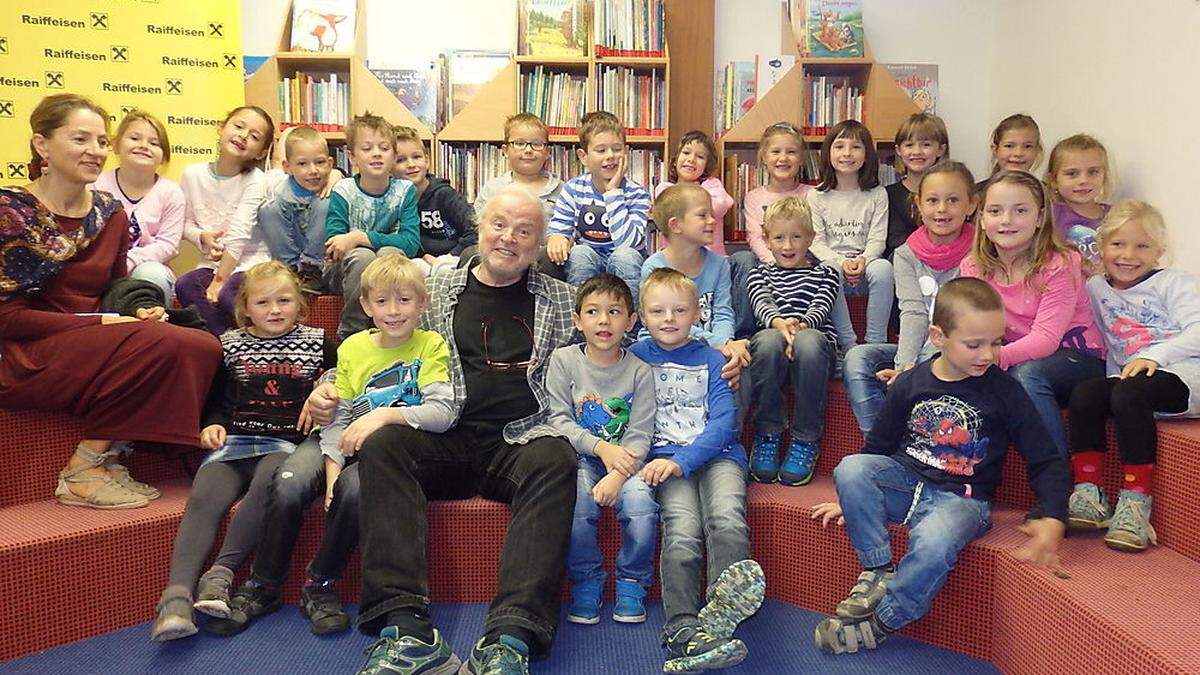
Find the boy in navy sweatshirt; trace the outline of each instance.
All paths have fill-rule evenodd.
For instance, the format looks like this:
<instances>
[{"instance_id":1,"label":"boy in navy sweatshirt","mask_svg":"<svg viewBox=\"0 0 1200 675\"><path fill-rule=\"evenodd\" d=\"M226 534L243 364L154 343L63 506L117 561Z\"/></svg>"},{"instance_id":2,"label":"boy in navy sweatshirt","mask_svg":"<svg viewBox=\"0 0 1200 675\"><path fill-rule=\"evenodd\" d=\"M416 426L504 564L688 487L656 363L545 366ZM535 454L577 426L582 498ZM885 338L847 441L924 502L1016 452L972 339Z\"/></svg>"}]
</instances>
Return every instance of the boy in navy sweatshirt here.
<instances>
[{"instance_id":1,"label":"boy in navy sweatshirt","mask_svg":"<svg viewBox=\"0 0 1200 675\"><path fill-rule=\"evenodd\" d=\"M1005 453L1011 442L1019 449L1027 464L1030 483L1046 515L1021 527L1032 538L1018 554L1025 560L1057 570L1059 546L1066 529L1070 473L1024 390L1013 378L994 365L1006 327L1002 299L987 283L967 277L946 282L938 291L929 336L941 353L933 360L919 365L895 379L861 453L844 458L833 472L839 501L816 505L812 514L826 525L835 518L844 523L864 569L850 593L836 608L836 617L823 620L815 630L816 645L832 653L856 652L859 647L873 648L893 632L922 617L947 578L963 548L991 528L991 499L1000 480ZM897 566L893 564L887 522L905 523L910 527L908 553Z\"/></svg>"},{"instance_id":2,"label":"boy in navy sweatshirt","mask_svg":"<svg viewBox=\"0 0 1200 675\"><path fill-rule=\"evenodd\" d=\"M721 375L726 360L720 353L688 335L699 311L696 284L677 270L662 268L651 273L642 284L641 316L651 336L633 345L629 352L652 366L656 395L655 429L648 460L640 474L645 483L656 489L663 531L660 562L665 623L662 639L668 653L663 672L689 672L729 667L742 661L748 653L744 643L732 637L736 626L760 607L766 586L761 567L750 558L749 532L746 517L746 454L736 439L736 408L732 391ZM700 584L701 560L707 558L708 602L701 607Z\"/></svg>"},{"instance_id":3,"label":"boy in navy sweatshirt","mask_svg":"<svg viewBox=\"0 0 1200 675\"><path fill-rule=\"evenodd\" d=\"M438 269L455 269L462 251L478 242L474 211L461 194L445 179L434 177L429 174L429 158L424 143L416 130L410 127L400 126L394 128L396 162L392 176L412 182L419 194L417 206L420 218L420 256L413 258L428 276Z\"/></svg>"}]
</instances>

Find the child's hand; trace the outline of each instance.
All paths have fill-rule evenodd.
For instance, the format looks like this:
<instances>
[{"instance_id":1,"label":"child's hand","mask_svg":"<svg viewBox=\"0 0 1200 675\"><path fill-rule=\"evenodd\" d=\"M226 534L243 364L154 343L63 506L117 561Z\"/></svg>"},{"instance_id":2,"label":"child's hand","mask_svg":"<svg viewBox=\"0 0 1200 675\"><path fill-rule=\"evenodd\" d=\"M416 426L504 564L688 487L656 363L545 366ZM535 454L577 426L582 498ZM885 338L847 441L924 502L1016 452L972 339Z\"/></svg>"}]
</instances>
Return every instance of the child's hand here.
<instances>
[{"instance_id":1,"label":"child's hand","mask_svg":"<svg viewBox=\"0 0 1200 675\"><path fill-rule=\"evenodd\" d=\"M651 487L656 487L660 484L673 477L681 477L683 474L682 469L679 464L669 459L659 458L650 461L643 468L640 475L645 483Z\"/></svg>"},{"instance_id":2,"label":"child's hand","mask_svg":"<svg viewBox=\"0 0 1200 675\"><path fill-rule=\"evenodd\" d=\"M569 252L573 245L572 239L560 234L552 234L547 238L546 249L548 258L554 263L560 265L564 264L568 258Z\"/></svg>"},{"instance_id":3,"label":"child's hand","mask_svg":"<svg viewBox=\"0 0 1200 675\"><path fill-rule=\"evenodd\" d=\"M627 477L617 472L610 472L596 483L592 491L592 497L599 506L606 507L614 504Z\"/></svg>"},{"instance_id":4,"label":"child's hand","mask_svg":"<svg viewBox=\"0 0 1200 675\"><path fill-rule=\"evenodd\" d=\"M627 155L623 152L618 158L618 163L614 175L606 182L606 191L618 190L621 186L627 169Z\"/></svg>"},{"instance_id":5,"label":"child's hand","mask_svg":"<svg viewBox=\"0 0 1200 675\"><path fill-rule=\"evenodd\" d=\"M167 321L166 310L162 307L152 307L148 308L140 308L135 311L135 315L138 320L150 322L163 321Z\"/></svg>"},{"instance_id":6,"label":"child's hand","mask_svg":"<svg viewBox=\"0 0 1200 675\"><path fill-rule=\"evenodd\" d=\"M749 341L741 338L741 340L731 340L716 348L729 360L722 369L722 376L733 390L737 390L742 369L750 364L750 355L748 347Z\"/></svg>"},{"instance_id":7,"label":"child's hand","mask_svg":"<svg viewBox=\"0 0 1200 675\"><path fill-rule=\"evenodd\" d=\"M846 259L842 264L843 273L847 282L852 286L858 286L865 271L865 260L860 257Z\"/></svg>"},{"instance_id":8,"label":"child's hand","mask_svg":"<svg viewBox=\"0 0 1200 675\"><path fill-rule=\"evenodd\" d=\"M206 427L200 432L200 439L201 447L207 450L214 450L220 447L225 443L226 437L226 430L220 424L214 424Z\"/></svg>"},{"instance_id":9,"label":"child's hand","mask_svg":"<svg viewBox=\"0 0 1200 675\"><path fill-rule=\"evenodd\" d=\"M339 169L333 168L328 176L325 184L318 193L318 197L322 199L328 198L331 193L333 188L336 183L345 177Z\"/></svg>"},{"instance_id":10,"label":"child's hand","mask_svg":"<svg viewBox=\"0 0 1200 675\"><path fill-rule=\"evenodd\" d=\"M225 248L223 243L220 241L225 232L216 232L202 231L199 236L201 252L212 261L220 261L224 253Z\"/></svg>"},{"instance_id":11,"label":"child's hand","mask_svg":"<svg viewBox=\"0 0 1200 675\"><path fill-rule=\"evenodd\" d=\"M355 231L333 236L326 241L326 256L334 260L340 259L347 253L357 247L370 245L369 239L364 232Z\"/></svg>"},{"instance_id":12,"label":"child's hand","mask_svg":"<svg viewBox=\"0 0 1200 675\"><path fill-rule=\"evenodd\" d=\"M629 478L636 473L636 457L624 448L606 441L600 440L594 449L597 456L601 460L609 473L616 471Z\"/></svg>"},{"instance_id":13,"label":"child's hand","mask_svg":"<svg viewBox=\"0 0 1200 675\"><path fill-rule=\"evenodd\" d=\"M1122 369L1120 375L1121 379L1131 378L1144 371L1148 378L1153 375L1159 367L1158 363L1152 360L1143 358L1135 358L1127 363Z\"/></svg>"},{"instance_id":14,"label":"child's hand","mask_svg":"<svg viewBox=\"0 0 1200 675\"><path fill-rule=\"evenodd\" d=\"M1046 569L1057 576L1064 574L1059 556L1059 549L1066 530L1065 523L1054 518L1046 517L1027 521L1017 528L1030 537L1014 554L1017 559L1023 562Z\"/></svg>"},{"instance_id":15,"label":"child's hand","mask_svg":"<svg viewBox=\"0 0 1200 675\"><path fill-rule=\"evenodd\" d=\"M216 305L218 301L220 293L226 281L215 276L207 288L205 294L206 298L211 304Z\"/></svg>"},{"instance_id":16,"label":"child's hand","mask_svg":"<svg viewBox=\"0 0 1200 675\"><path fill-rule=\"evenodd\" d=\"M876 378L889 386L895 381L898 376L914 367L914 364L905 364L898 368L890 369L883 369L876 372Z\"/></svg>"},{"instance_id":17,"label":"child's hand","mask_svg":"<svg viewBox=\"0 0 1200 675\"><path fill-rule=\"evenodd\" d=\"M334 494L334 483L331 482L327 487L324 500L324 509L327 513L331 506Z\"/></svg>"},{"instance_id":18,"label":"child's hand","mask_svg":"<svg viewBox=\"0 0 1200 675\"><path fill-rule=\"evenodd\" d=\"M315 387L302 407L296 426L297 430L306 433L310 432L314 425L326 426L332 423L339 398L338 392L335 384L331 382L323 382Z\"/></svg>"},{"instance_id":19,"label":"child's hand","mask_svg":"<svg viewBox=\"0 0 1200 675\"><path fill-rule=\"evenodd\" d=\"M785 351L785 357L790 361L793 357L792 345L794 336L792 320L777 318L772 321L772 327L779 331L784 339L786 344Z\"/></svg>"},{"instance_id":20,"label":"child's hand","mask_svg":"<svg viewBox=\"0 0 1200 675\"><path fill-rule=\"evenodd\" d=\"M437 257L430 254L424 254L421 258L422 260L431 266L435 265L437 261Z\"/></svg>"},{"instance_id":21,"label":"child's hand","mask_svg":"<svg viewBox=\"0 0 1200 675\"><path fill-rule=\"evenodd\" d=\"M398 408L376 408L353 422L343 433L339 442L339 450L347 457L352 456L361 449L363 442L371 435L383 426L390 424L404 423L402 413ZM394 419L399 416L399 420Z\"/></svg>"},{"instance_id":22,"label":"child's hand","mask_svg":"<svg viewBox=\"0 0 1200 675\"><path fill-rule=\"evenodd\" d=\"M838 525L844 525L845 522L842 509L838 501L819 503L813 507L811 518L815 520L820 519L822 527L827 527L835 518Z\"/></svg>"}]
</instances>

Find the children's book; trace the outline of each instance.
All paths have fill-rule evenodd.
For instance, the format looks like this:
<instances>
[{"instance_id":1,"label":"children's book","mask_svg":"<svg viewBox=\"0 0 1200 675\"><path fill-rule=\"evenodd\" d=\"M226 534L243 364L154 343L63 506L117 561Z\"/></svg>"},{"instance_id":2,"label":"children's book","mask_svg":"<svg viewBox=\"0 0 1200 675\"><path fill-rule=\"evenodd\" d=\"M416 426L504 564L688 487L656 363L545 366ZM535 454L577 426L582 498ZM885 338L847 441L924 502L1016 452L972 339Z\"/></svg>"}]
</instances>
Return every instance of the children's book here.
<instances>
[{"instance_id":1,"label":"children's book","mask_svg":"<svg viewBox=\"0 0 1200 675\"><path fill-rule=\"evenodd\" d=\"M789 10L799 52L807 58L860 58L864 56L863 39L863 19L862 0L790 0Z\"/></svg>"},{"instance_id":2,"label":"children's book","mask_svg":"<svg viewBox=\"0 0 1200 675\"><path fill-rule=\"evenodd\" d=\"M291 51L332 52L353 52L356 22L356 0L293 0L293 8L290 47Z\"/></svg>"},{"instance_id":3,"label":"children's book","mask_svg":"<svg viewBox=\"0 0 1200 675\"><path fill-rule=\"evenodd\" d=\"M511 61L512 55L508 51L456 50L445 52L446 70L446 84L445 94L447 98L446 117L447 122L471 101L479 90L492 79Z\"/></svg>"},{"instance_id":4,"label":"children's book","mask_svg":"<svg viewBox=\"0 0 1200 675\"><path fill-rule=\"evenodd\" d=\"M519 27L521 54L540 56L565 56L586 57L589 32L587 0L520 0Z\"/></svg>"},{"instance_id":5,"label":"children's book","mask_svg":"<svg viewBox=\"0 0 1200 675\"><path fill-rule=\"evenodd\" d=\"M753 107L756 101L757 86L756 81L756 63L749 61L737 61L731 63L733 70L733 120L734 124Z\"/></svg>"},{"instance_id":6,"label":"children's book","mask_svg":"<svg viewBox=\"0 0 1200 675\"><path fill-rule=\"evenodd\" d=\"M394 67L384 68L371 68L372 73L394 94L401 103L431 130L436 130L440 128L439 104L441 79L437 61L408 64L399 64Z\"/></svg>"},{"instance_id":7,"label":"children's book","mask_svg":"<svg viewBox=\"0 0 1200 675\"><path fill-rule=\"evenodd\" d=\"M795 55L778 55L764 56L756 56L757 65L756 88L757 86L756 97L760 101L780 79L794 66L796 59Z\"/></svg>"},{"instance_id":8,"label":"children's book","mask_svg":"<svg viewBox=\"0 0 1200 675\"><path fill-rule=\"evenodd\" d=\"M885 64L885 66L898 85L907 92L922 113L936 114L938 96L938 64Z\"/></svg>"}]
</instances>

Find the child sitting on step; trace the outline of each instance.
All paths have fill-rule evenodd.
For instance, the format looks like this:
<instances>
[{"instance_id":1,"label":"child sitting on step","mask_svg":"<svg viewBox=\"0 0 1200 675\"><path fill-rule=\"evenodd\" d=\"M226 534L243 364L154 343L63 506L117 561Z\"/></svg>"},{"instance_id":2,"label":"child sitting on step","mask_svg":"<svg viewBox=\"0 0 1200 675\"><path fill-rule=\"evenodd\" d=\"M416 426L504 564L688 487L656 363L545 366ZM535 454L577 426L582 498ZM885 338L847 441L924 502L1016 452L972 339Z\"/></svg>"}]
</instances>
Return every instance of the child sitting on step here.
<instances>
[{"instance_id":1,"label":"child sitting on step","mask_svg":"<svg viewBox=\"0 0 1200 675\"><path fill-rule=\"evenodd\" d=\"M1087 290L1107 348L1107 376L1078 383L1070 398L1070 447L1075 486L1069 502L1070 527L1084 529L1107 528L1105 543L1116 550L1142 551L1157 539L1150 523L1152 484L1157 451L1156 415L1199 416L1200 412L1200 304L1194 276L1180 270L1158 268L1166 246L1166 229L1160 211L1143 201L1126 200L1112 208L1096 233L1104 272L1088 279ZM1105 446L1105 420L1111 416L1115 423L1123 478L1115 513L1099 484Z\"/></svg>"},{"instance_id":2,"label":"child sitting on step","mask_svg":"<svg viewBox=\"0 0 1200 675\"><path fill-rule=\"evenodd\" d=\"M1039 565L1057 568L1059 546L1066 529L1069 476L1066 460L1055 451L1048 433L1021 385L995 365L1005 330L1004 306L998 293L982 280L961 278L943 284L935 302L930 338L941 353L896 377L860 453L843 458L833 473L839 501L817 504L811 516L826 525L835 519L844 524L864 570L846 599L837 604L835 617L823 620L814 631L817 646L836 654L874 648L891 634L923 616L952 571L962 549L991 528L991 499L1000 480L1004 457L1011 442L1020 450L1028 468L1031 486L1046 515L1026 522L1022 529L1032 538L1017 555ZM888 522L909 525L908 552L898 565L893 562Z\"/></svg>"}]
</instances>

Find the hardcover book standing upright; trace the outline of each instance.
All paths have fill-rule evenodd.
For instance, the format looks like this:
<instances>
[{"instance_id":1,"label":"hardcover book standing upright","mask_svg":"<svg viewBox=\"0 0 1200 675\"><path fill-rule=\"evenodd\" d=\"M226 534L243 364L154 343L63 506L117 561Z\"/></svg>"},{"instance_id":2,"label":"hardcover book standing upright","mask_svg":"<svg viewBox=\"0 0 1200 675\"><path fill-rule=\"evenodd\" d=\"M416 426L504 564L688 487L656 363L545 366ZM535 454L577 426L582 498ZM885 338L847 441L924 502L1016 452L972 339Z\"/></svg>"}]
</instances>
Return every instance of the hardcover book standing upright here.
<instances>
[{"instance_id":1,"label":"hardcover book standing upright","mask_svg":"<svg viewBox=\"0 0 1200 675\"><path fill-rule=\"evenodd\" d=\"M332 52L352 52L355 48L354 44L356 21L356 0L293 0L293 9L290 46L291 51Z\"/></svg>"},{"instance_id":2,"label":"hardcover book standing upright","mask_svg":"<svg viewBox=\"0 0 1200 675\"><path fill-rule=\"evenodd\" d=\"M789 10L798 47L802 55L808 58L860 58L864 56L863 43L863 21L862 0L790 0Z\"/></svg>"},{"instance_id":3,"label":"hardcover book standing upright","mask_svg":"<svg viewBox=\"0 0 1200 675\"><path fill-rule=\"evenodd\" d=\"M588 6L586 0L521 0L519 18L521 54L539 56L563 56L586 57L589 31Z\"/></svg>"},{"instance_id":4,"label":"hardcover book standing upright","mask_svg":"<svg viewBox=\"0 0 1200 675\"><path fill-rule=\"evenodd\" d=\"M371 68L372 72L386 88L394 94L401 103L431 130L437 130L442 126L439 106L441 77L438 62L422 62L409 65L399 65L393 68Z\"/></svg>"},{"instance_id":5,"label":"hardcover book standing upright","mask_svg":"<svg viewBox=\"0 0 1200 675\"><path fill-rule=\"evenodd\" d=\"M456 50L446 52L446 92L447 100L446 121L448 122L473 99L478 90L490 81L511 61L511 53L502 51Z\"/></svg>"},{"instance_id":6,"label":"hardcover book standing upright","mask_svg":"<svg viewBox=\"0 0 1200 675\"><path fill-rule=\"evenodd\" d=\"M886 68L897 83L910 96L921 112L935 114L938 97L938 64L885 64Z\"/></svg>"}]
</instances>

